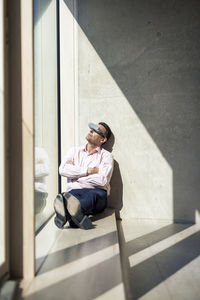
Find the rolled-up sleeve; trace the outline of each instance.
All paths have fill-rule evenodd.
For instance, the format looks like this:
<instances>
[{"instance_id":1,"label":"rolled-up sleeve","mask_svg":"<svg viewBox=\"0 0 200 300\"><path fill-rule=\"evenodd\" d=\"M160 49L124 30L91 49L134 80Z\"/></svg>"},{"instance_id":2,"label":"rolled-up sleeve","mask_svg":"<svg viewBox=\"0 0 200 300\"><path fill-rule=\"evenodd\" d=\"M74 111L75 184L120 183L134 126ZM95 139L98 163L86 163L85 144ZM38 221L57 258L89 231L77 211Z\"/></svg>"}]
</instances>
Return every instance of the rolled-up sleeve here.
<instances>
[{"instance_id":1,"label":"rolled-up sleeve","mask_svg":"<svg viewBox=\"0 0 200 300\"><path fill-rule=\"evenodd\" d=\"M74 162L75 150L75 148L71 148L65 156L61 163L59 167L59 174L62 176L66 177L70 179L77 179L79 178L87 175L87 168L83 168L77 165L67 164L67 162L68 160Z\"/></svg>"}]
</instances>

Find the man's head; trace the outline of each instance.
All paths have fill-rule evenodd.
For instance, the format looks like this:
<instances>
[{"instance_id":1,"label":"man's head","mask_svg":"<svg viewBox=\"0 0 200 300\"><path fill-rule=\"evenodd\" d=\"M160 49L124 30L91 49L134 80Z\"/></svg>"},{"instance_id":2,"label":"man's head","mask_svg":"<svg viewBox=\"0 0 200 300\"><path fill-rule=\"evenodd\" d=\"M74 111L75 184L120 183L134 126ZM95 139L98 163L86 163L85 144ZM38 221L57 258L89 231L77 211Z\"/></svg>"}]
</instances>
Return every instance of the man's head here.
<instances>
[{"instance_id":1,"label":"man's head","mask_svg":"<svg viewBox=\"0 0 200 300\"><path fill-rule=\"evenodd\" d=\"M97 125L93 123L89 123L88 125L90 129L90 131L86 137L86 138L88 141L90 143L96 146L100 146L105 143L109 139L111 135L111 131L109 127L106 123L102 122L99 122L98 125Z\"/></svg>"}]
</instances>

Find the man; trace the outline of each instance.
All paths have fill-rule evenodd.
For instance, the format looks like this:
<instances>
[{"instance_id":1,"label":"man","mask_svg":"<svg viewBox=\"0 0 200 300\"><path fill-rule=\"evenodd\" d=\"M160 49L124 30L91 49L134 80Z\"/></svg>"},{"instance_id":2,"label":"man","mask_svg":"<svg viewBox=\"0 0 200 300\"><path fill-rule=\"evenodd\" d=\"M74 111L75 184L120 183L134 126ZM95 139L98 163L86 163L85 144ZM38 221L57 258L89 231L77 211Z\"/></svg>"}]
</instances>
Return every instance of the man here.
<instances>
[{"instance_id":1,"label":"man","mask_svg":"<svg viewBox=\"0 0 200 300\"><path fill-rule=\"evenodd\" d=\"M110 192L110 185L109 183L112 175L113 167L113 159L111 153L102 148L102 145L107 142L111 135L111 131L108 125L101 121L98 125L91 123L87 126L91 129L86 137L87 142L86 146L80 147L72 147L62 161L59 170L61 176L67 177L67 188L66 193L58 194L54 202L54 207L56 214L56 216L54 220L57 227L62 228L68 220L71 227L78 227L84 229L88 229L92 228L92 224L88 216L88 215L102 212L107 207L107 196Z\"/></svg>"}]
</instances>

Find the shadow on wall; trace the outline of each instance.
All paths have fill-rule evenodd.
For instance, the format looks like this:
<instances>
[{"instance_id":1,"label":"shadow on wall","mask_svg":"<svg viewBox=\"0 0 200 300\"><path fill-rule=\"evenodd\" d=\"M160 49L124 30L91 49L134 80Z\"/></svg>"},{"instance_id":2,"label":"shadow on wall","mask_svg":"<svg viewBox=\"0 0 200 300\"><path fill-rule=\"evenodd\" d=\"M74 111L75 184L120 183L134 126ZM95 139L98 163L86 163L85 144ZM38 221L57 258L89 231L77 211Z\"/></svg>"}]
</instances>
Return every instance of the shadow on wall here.
<instances>
[{"instance_id":1,"label":"shadow on wall","mask_svg":"<svg viewBox=\"0 0 200 300\"><path fill-rule=\"evenodd\" d=\"M108 198L108 205L110 208L114 208L116 212L116 217L119 218L120 218L120 213L119 213L123 206L123 185L120 170L118 162L115 159L114 162L114 167L113 174L111 180L111 192L109 197Z\"/></svg>"},{"instance_id":2,"label":"shadow on wall","mask_svg":"<svg viewBox=\"0 0 200 300\"><path fill-rule=\"evenodd\" d=\"M113 208L115 209L117 218L120 218L120 213L118 212L122 209L123 205L123 185L122 181L121 174L118 162L115 159L114 161L114 165L113 172L110 184L111 186L111 192L109 197L108 198L108 207ZM113 133L112 134L110 138L106 143L103 148L112 153L114 145L115 141L115 137Z\"/></svg>"},{"instance_id":3,"label":"shadow on wall","mask_svg":"<svg viewBox=\"0 0 200 300\"><path fill-rule=\"evenodd\" d=\"M34 15L33 13L34 17L34 24L36 25L37 23L48 8L48 7L52 2L52 0L35 0L34 3Z\"/></svg>"},{"instance_id":4,"label":"shadow on wall","mask_svg":"<svg viewBox=\"0 0 200 300\"><path fill-rule=\"evenodd\" d=\"M78 23L128 101L173 171L173 216L175 221L195 221L195 209L200 210L200 186L199 182L200 174L200 120L199 116L200 108L200 41L199 37L200 29L200 4L198 0L187 1L135 0L137 1L127 0L123 1L117 0L110 1L104 0L87 0L78 2ZM117 188L120 171L118 166L117 176L114 172L113 180ZM73 14L68 0L64 0Z\"/></svg>"}]
</instances>

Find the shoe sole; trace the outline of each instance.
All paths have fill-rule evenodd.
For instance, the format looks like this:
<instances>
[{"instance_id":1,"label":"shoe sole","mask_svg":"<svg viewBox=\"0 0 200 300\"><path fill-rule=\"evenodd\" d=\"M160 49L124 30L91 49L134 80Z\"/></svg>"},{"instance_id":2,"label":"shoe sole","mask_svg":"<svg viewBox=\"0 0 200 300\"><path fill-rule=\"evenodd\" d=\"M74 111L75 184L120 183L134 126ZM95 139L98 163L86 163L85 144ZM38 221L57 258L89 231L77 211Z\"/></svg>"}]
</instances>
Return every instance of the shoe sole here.
<instances>
[{"instance_id":1,"label":"shoe sole","mask_svg":"<svg viewBox=\"0 0 200 300\"><path fill-rule=\"evenodd\" d=\"M63 202L64 200L61 194L58 194L55 199L54 202L54 208L56 215L54 219L54 221L55 225L59 228L63 228L63 227L67 221L66 215L65 212L64 204Z\"/></svg>"},{"instance_id":2,"label":"shoe sole","mask_svg":"<svg viewBox=\"0 0 200 300\"><path fill-rule=\"evenodd\" d=\"M72 221L80 228L85 230L93 228L92 222L91 221L87 216L82 213L81 209L81 205L79 200L74 196L69 193L64 193L63 196L66 200L66 206L68 211L71 216Z\"/></svg>"}]
</instances>

